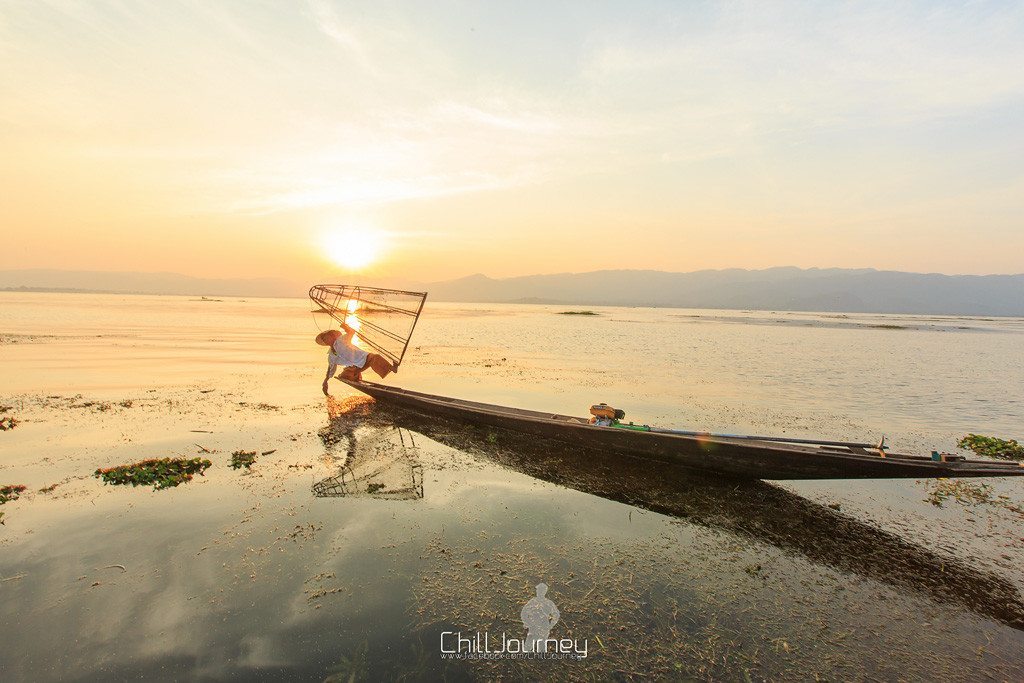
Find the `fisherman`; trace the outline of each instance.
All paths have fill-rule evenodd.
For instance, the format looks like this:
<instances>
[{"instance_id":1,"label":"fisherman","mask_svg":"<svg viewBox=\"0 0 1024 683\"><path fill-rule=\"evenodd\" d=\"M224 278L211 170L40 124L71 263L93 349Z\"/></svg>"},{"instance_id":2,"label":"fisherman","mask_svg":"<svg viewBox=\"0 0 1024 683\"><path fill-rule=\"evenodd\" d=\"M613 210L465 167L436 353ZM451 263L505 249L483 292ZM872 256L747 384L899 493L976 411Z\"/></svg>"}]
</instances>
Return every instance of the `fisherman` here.
<instances>
[{"instance_id":1,"label":"fisherman","mask_svg":"<svg viewBox=\"0 0 1024 683\"><path fill-rule=\"evenodd\" d=\"M344 322L341 328L345 331L327 330L317 335L315 340L318 345L329 347L327 374L322 384L323 393L329 396L329 381L334 375L339 365L344 368L339 378L362 381L362 371L371 368L382 378L397 370L392 363L379 354L367 352L354 344L352 340L356 330Z\"/></svg>"}]
</instances>

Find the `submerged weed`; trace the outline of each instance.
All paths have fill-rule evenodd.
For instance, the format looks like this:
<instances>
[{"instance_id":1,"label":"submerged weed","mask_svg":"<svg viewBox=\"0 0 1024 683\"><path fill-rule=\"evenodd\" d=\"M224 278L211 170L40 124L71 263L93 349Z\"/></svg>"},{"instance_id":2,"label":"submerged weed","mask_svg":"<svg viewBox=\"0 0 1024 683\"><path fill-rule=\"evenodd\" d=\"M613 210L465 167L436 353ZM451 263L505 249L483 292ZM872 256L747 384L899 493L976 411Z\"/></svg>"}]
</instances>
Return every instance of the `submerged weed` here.
<instances>
[{"instance_id":1,"label":"submerged weed","mask_svg":"<svg viewBox=\"0 0 1024 683\"><path fill-rule=\"evenodd\" d=\"M978 483L955 479L949 479L939 478L929 485L927 500L937 507L942 507L945 502L952 499L965 506L970 507L981 505L987 505L1001 508L1020 515L1024 515L1024 508L1012 503L1006 495L994 495L991 485L983 483Z\"/></svg>"}]
</instances>

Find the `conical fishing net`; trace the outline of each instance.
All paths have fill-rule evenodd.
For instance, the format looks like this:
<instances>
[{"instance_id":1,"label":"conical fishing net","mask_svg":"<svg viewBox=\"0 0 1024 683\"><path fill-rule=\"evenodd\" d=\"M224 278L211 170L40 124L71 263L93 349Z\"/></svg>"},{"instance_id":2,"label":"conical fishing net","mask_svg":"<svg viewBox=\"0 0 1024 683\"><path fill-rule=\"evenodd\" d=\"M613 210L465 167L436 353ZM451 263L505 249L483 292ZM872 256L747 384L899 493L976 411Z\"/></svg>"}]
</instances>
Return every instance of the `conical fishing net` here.
<instances>
[{"instance_id":1,"label":"conical fishing net","mask_svg":"<svg viewBox=\"0 0 1024 683\"><path fill-rule=\"evenodd\" d=\"M355 344L368 350L377 352L397 366L403 358L426 297L425 293L346 285L316 285L310 289L309 295L316 307L314 313L330 316L334 323L327 325L337 327L343 322L356 330Z\"/></svg>"}]
</instances>

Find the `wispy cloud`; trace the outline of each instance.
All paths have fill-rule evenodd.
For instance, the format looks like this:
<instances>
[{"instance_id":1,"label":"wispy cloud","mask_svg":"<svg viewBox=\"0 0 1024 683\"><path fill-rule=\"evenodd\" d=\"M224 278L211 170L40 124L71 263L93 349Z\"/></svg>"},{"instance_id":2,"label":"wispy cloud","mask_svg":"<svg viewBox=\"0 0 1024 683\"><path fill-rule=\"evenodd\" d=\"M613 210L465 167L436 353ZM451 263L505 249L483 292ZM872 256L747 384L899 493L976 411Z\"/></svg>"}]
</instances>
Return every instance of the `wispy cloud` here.
<instances>
[{"instance_id":1,"label":"wispy cloud","mask_svg":"<svg viewBox=\"0 0 1024 683\"><path fill-rule=\"evenodd\" d=\"M647 91L646 102L700 115L712 108L727 116L746 116L798 122L889 121L904 122L987 106L1024 93L1024 6L991 7L983 4L962 6L859 3L852 5L780 5L772 4L718 5L713 17L698 25L678 24L673 31L651 31L657 38L611 29L595 38L583 65L583 74L593 85L625 98Z\"/></svg>"},{"instance_id":2,"label":"wispy cloud","mask_svg":"<svg viewBox=\"0 0 1024 683\"><path fill-rule=\"evenodd\" d=\"M332 4L327 0L306 0L312 18L318 30L357 62L359 66L371 73L381 72L374 64L368 54L364 44L351 24L344 22Z\"/></svg>"},{"instance_id":3,"label":"wispy cloud","mask_svg":"<svg viewBox=\"0 0 1024 683\"><path fill-rule=\"evenodd\" d=\"M464 173L431 176L391 177L374 179L358 176L323 178L314 178L304 181L292 177L264 178L253 176L235 177L251 189L265 183L268 192L257 192L248 197L238 197L227 208L231 211L258 215L331 206L350 208L369 205L387 204L418 199L434 198L463 193L506 188L516 184L514 179L497 177L476 173Z\"/></svg>"},{"instance_id":4,"label":"wispy cloud","mask_svg":"<svg viewBox=\"0 0 1024 683\"><path fill-rule=\"evenodd\" d=\"M213 225L302 223L323 215L365 211L412 221L408 216L460 214L467 234L481 205L497 216L573 218L575 226L629 222L723 234L703 242L730 253L729 239L766 229L783 249L779 225L795 225L791 245L821 244L851 216L866 216L883 231L887 219L926 230L964 231L985 215L987 235L1019 230L1020 205L1007 190L1024 177L1020 107L1024 97L1024 4L936 2L587 4L585 13L561 3L542 9L482 2L453 6L408 2L358 6L330 0L242 3L39 0L4 4L0 16L0 142L9 153L0 158L6 198L22 226L55 225L52 237L68 237L87 215L98 224L119 211L121 225L149 224L159 210L169 226L186 214ZM78 196L41 216L38 197Z\"/></svg>"}]
</instances>

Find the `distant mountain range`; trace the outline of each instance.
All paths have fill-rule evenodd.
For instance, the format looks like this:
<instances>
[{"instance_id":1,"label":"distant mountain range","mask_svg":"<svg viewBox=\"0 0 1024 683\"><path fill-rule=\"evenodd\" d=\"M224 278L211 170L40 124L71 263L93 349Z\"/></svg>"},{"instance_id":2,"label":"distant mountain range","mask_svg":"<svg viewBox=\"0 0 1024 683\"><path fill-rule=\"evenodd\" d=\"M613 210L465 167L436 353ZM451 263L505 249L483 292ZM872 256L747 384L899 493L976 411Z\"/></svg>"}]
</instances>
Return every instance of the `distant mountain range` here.
<instances>
[{"instance_id":1,"label":"distant mountain range","mask_svg":"<svg viewBox=\"0 0 1024 683\"><path fill-rule=\"evenodd\" d=\"M623 270L492 279L482 275L426 285L432 299L471 302L525 302L576 305L626 305L695 308L933 314L1024 316L1024 275L955 276L860 269L805 269L783 267L764 270L711 270L682 273L634 270Z\"/></svg>"},{"instance_id":2,"label":"distant mountain range","mask_svg":"<svg viewBox=\"0 0 1024 683\"><path fill-rule=\"evenodd\" d=\"M1024 316L1024 274L974 276L912 273L869 269L805 269L784 267L761 270L726 269L678 273L644 270L620 270L554 274L495 279L480 274L449 281L427 283L390 280L364 283L430 292L429 300L490 303L535 303L594 306L605 305L772 310L967 315ZM0 288L58 291L91 291L219 296L304 296L309 284L270 278L246 279L200 279L172 273L144 273L36 270L0 271Z\"/></svg>"}]
</instances>

